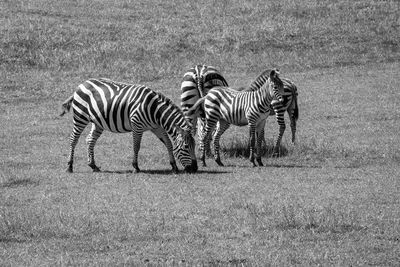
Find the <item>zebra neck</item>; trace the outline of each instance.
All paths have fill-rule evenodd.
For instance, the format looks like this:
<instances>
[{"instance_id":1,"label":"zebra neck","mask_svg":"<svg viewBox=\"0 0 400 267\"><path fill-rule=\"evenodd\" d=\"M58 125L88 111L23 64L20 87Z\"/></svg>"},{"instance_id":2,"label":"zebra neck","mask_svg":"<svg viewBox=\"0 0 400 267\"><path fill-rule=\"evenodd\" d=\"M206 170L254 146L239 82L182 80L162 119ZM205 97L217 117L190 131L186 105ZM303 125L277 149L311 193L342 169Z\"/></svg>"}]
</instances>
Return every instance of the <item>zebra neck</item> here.
<instances>
[{"instance_id":1,"label":"zebra neck","mask_svg":"<svg viewBox=\"0 0 400 267\"><path fill-rule=\"evenodd\" d=\"M272 100L272 98L270 92L270 86L268 84L264 84L260 89L254 92L254 93L258 95L260 99L265 101L267 102L271 102Z\"/></svg>"},{"instance_id":2,"label":"zebra neck","mask_svg":"<svg viewBox=\"0 0 400 267\"><path fill-rule=\"evenodd\" d=\"M187 125L182 113L174 106L170 106L165 110L162 113L160 109L160 114L157 114L157 116L160 120L160 124L165 130L168 134L170 137L175 138L178 134L179 133L178 128L184 129L188 128L188 125Z\"/></svg>"},{"instance_id":3,"label":"zebra neck","mask_svg":"<svg viewBox=\"0 0 400 267\"><path fill-rule=\"evenodd\" d=\"M250 91L254 91L258 90L264 86L264 85L267 81L269 77L269 74L271 70L266 70L257 77L249 86L247 90Z\"/></svg>"}]
</instances>

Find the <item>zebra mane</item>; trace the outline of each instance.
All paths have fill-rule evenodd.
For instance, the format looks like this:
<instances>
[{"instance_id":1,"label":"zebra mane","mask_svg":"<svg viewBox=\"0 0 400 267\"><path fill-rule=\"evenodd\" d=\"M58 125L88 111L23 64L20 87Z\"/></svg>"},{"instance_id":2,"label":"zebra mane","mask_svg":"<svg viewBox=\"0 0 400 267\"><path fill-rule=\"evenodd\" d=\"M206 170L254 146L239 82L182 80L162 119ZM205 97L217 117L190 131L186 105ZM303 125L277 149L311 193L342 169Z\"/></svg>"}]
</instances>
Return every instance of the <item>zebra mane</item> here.
<instances>
[{"instance_id":1,"label":"zebra mane","mask_svg":"<svg viewBox=\"0 0 400 267\"><path fill-rule=\"evenodd\" d=\"M154 92L159 98L168 105L171 106L178 111L178 113L182 114L183 116L183 113L181 109L180 109L178 105L177 105L169 98L163 94L159 92L155 91Z\"/></svg>"},{"instance_id":2,"label":"zebra mane","mask_svg":"<svg viewBox=\"0 0 400 267\"><path fill-rule=\"evenodd\" d=\"M272 69L266 69L259 75L257 77L245 90L246 91L254 91L260 89L265 83L269 78L269 74L271 73Z\"/></svg>"},{"instance_id":3,"label":"zebra mane","mask_svg":"<svg viewBox=\"0 0 400 267\"><path fill-rule=\"evenodd\" d=\"M188 121L186 120L183 112L179 106L175 104L172 100L163 94L159 92L155 91L153 91L159 98L160 100L168 106L171 106L172 108L176 113L177 114L182 117L184 124L187 124L182 126L187 126L190 128L192 127ZM183 127L181 126L178 127L182 128Z\"/></svg>"}]
</instances>

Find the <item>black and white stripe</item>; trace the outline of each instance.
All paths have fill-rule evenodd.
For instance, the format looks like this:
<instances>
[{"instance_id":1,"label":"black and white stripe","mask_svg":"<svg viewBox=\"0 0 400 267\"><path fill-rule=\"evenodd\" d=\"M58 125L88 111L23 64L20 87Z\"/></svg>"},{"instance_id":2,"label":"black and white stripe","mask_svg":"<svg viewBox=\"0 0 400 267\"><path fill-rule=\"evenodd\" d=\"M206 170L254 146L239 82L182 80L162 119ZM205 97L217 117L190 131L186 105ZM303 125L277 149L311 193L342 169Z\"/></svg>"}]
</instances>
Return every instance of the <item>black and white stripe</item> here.
<instances>
[{"instance_id":1,"label":"black and white stripe","mask_svg":"<svg viewBox=\"0 0 400 267\"><path fill-rule=\"evenodd\" d=\"M277 122L279 126L279 131L277 140L275 144L274 152L275 156L279 154L280 145L286 126L284 119L284 114L286 110L289 115L290 123L292 134L292 142L295 142L296 127L296 123L299 116L299 112L297 100L298 93L296 85L290 80L286 78L280 78L283 84L283 90L284 91L280 92L281 96L281 101L274 101L271 103L272 107L270 115L274 115L275 114ZM263 87L268 81L271 70L267 69L260 74L244 91L256 91ZM265 143L264 128L260 134L264 143ZM277 98L280 96L276 96L276 100Z\"/></svg>"},{"instance_id":2,"label":"black and white stripe","mask_svg":"<svg viewBox=\"0 0 400 267\"><path fill-rule=\"evenodd\" d=\"M195 104L197 100L203 97L207 94L210 89L216 86L228 86L228 83L222 75L215 67L202 65L198 65L186 71L183 77L181 88L181 107L184 114L186 115L188 110Z\"/></svg>"},{"instance_id":3,"label":"black and white stripe","mask_svg":"<svg viewBox=\"0 0 400 267\"><path fill-rule=\"evenodd\" d=\"M178 171L174 156L176 156L187 172L197 172L197 163L194 151L195 142L191 134L191 126L185 119L180 109L169 99L163 95L152 90L145 86L115 82L107 79L90 79L81 84L74 94L63 103L63 115L73 106L73 129L70 139L70 151L67 171L72 172L73 166L74 149L83 130L91 122L92 128L86 140L88 144L88 162L93 171L99 171L94 159L94 145L104 130L116 133L133 132L133 149L134 155L132 164L136 172L140 171L137 160L143 133L150 130L164 143L168 150L170 161L173 171Z\"/></svg>"},{"instance_id":4,"label":"black and white stripe","mask_svg":"<svg viewBox=\"0 0 400 267\"><path fill-rule=\"evenodd\" d=\"M195 67L191 68L185 72L182 82L181 87L181 108L186 117L188 111L196 102L198 100L206 95L210 89L216 86L228 86L227 82L221 73L216 68L212 66L200 65L196 65ZM197 117L193 118L188 118L193 126L193 134L195 134L198 127L198 135L200 140L200 134L203 130L204 124L204 116L200 116L200 120L197 120Z\"/></svg>"},{"instance_id":5,"label":"black and white stripe","mask_svg":"<svg viewBox=\"0 0 400 267\"><path fill-rule=\"evenodd\" d=\"M207 147L210 141L210 136L218 121L219 123L214 135L214 140L215 160L219 165L223 165L220 158L219 147L219 140L222 134L229 128L230 124L241 126L248 125L250 132L250 160L255 167L255 153L254 153L256 134L257 132L257 163L262 166L260 150L261 144L261 132L265 125L265 120L273 108L275 102L281 102L273 97L279 95L283 90L283 84L278 75L278 71L272 70L266 83L259 90L253 91L239 91L226 87L216 87L211 89L206 96L198 100L196 103L188 112L188 117L197 116L201 111L205 113L206 122L205 129L200 142L201 158L204 166L205 164L205 151L204 147ZM279 113L281 111L275 110Z\"/></svg>"}]
</instances>

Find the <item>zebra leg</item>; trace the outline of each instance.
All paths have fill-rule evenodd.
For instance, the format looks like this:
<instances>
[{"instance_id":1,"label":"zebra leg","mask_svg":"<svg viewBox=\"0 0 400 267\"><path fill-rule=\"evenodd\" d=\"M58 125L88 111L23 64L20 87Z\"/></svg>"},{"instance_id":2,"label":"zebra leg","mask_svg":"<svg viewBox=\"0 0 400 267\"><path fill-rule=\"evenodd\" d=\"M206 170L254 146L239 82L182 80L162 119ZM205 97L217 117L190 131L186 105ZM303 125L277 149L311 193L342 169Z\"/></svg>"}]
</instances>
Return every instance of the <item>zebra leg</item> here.
<instances>
[{"instance_id":1,"label":"zebra leg","mask_svg":"<svg viewBox=\"0 0 400 267\"><path fill-rule=\"evenodd\" d=\"M262 130L261 128L259 133L257 133L257 141L258 141L259 137L261 141L260 146L260 147L264 147L265 148L266 146L265 131L263 126ZM265 123L264 124L265 126Z\"/></svg>"},{"instance_id":2,"label":"zebra leg","mask_svg":"<svg viewBox=\"0 0 400 267\"><path fill-rule=\"evenodd\" d=\"M220 138L225 131L229 128L230 124L225 121L219 121L219 123L215 131L213 139L214 151L214 158L216 162L219 166L223 166L225 165L221 162L220 155Z\"/></svg>"},{"instance_id":3,"label":"zebra leg","mask_svg":"<svg viewBox=\"0 0 400 267\"><path fill-rule=\"evenodd\" d=\"M102 133L103 131L103 129L98 126L94 123L92 123L92 128L89 134L86 138L86 142L88 145L88 166L92 168L93 172L100 172L100 168L96 166L94 158L94 147L98 139Z\"/></svg>"},{"instance_id":4,"label":"zebra leg","mask_svg":"<svg viewBox=\"0 0 400 267\"><path fill-rule=\"evenodd\" d=\"M133 152L134 152L132 164L135 173L139 173L140 171L137 161L138 157L138 153L140 149L141 141L143 133L144 132L133 130L132 137L133 135Z\"/></svg>"},{"instance_id":5,"label":"zebra leg","mask_svg":"<svg viewBox=\"0 0 400 267\"><path fill-rule=\"evenodd\" d=\"M203 162L203 166L206 167L206 163L205 161L206 155L206 151L205 147L209 147L212 134L211 134L213 129L215 126L215 122L213 122L206 120L205 126L203 131L201 131L201 135L199 147L200 147L201 161Z\"/></svg>"},{"instance_id":6,"label":"zebra leg","mask_svg":"<svg viewBox=\"0 0 400 267\"><path fill-rule=\"evenodd\" d=\"M275 109L276 114L276 118L279 126L279 132L277 140L274 147L273 156L279 156L280 152L280 147L282 138L286 127L284 119L284 112L276 110Z\"/></svg>"},{"instance_id":7,"label":"zebra leg","mask_svg":"<svg viewBox=\"0 0 400 267\"><path fill-rule=\"evenodd\" d=\"M197 124L198 131L199 149L201 149L200 146L202 146L202 147L205 151L206 156L209 157L212 155L210 145L210 143L209 142L206 146L204 143L201 143L201 137L204 133L205 129L205 119L203 118L199 118Z\"/></svg>"},{"instance_id":8,"label":"zebra leg","mask_svg":"<svg viewBox=\"0 0 400 267\"><path fill-rule=\"evenodd\" d=\"M263 139L265 143L264 129L266 121L267 120L263 120L257 127L256 130L257 148L256 155L257 155L256 159L259 166L263 166L262 159L262 145Z\"/></svg>"},{"instance_id":9,"label":"zebra leg","mask_svg":"<svg viewBox=\"0 0 400 267\"><path fill-rule=\"evenodd\" d=\"M175 158L173 154L173 147L171 142L165 130L161 128L158 128L151 131L161 140L161 141L166 147L168 151L169 158L172 169L172 170L174 173L178 173L179 171L178 167L177 166Z\"/></svg>"},{"instance_id":10,"label":"zebra leg","mask_svg":"<svg viewBox=\"0 0 400 267\"><path fill-rule=\"evenodd\" d=\"M205 147L210 146L211 132L206 130L202 133L201 140L199 145L200 153L201 157L200 158L202 162L204 167L206 167L207 166L205 161L206 157L206 151Z\"/></svg>"},{"instance_id":11,"label":"zebra leg","mask_svg":"<svg viewBox=\"0 0 400 267\"><path fill-rule=\"evenodd\" d=\"M255 132L256 128L254 124L249 122L249 128L250 138L249 143L250 141L250 158L249 158L251 163L253 163L253 167L256 167L255 160L254 150L255 146Z\"/></svg>"},{"instance_id":12,"label":"zebra leg","mask_svg":"<svg viewBox=\"0 0 400 267\"><path fill-rule=\"evenodd\" d=\"M74 123L73 130L70 136L70 153L69 153L66 172L72 173L73 171L73 165L74 151L77 144L80 136L83 131L87 125L88 124L78 124L74 119Z\"/></svg>"}]
</instances>

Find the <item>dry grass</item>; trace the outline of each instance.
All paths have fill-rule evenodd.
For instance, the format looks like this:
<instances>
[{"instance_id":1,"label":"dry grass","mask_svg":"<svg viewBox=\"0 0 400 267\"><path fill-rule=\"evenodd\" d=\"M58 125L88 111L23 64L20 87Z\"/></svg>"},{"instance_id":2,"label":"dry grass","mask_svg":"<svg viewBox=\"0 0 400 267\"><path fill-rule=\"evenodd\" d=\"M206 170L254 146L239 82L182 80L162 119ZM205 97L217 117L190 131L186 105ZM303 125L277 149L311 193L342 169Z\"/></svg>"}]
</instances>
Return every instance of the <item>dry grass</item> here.
<instances>
[{"instance_id":1,"label":"dry grass","mask_svg":"<svg viewBox=\"0 0 400 267\"><path fill-rule=\"evenodd\" d=\"M143 265L147 264L184 265L371 265L394 266L399 264L400 213L399 200L399 93L399 3L395 1L262 1L204 1L200 3L148 1L3 1L0 5L0 71L3 75L0 87L0 149L0 265ZM171 174L166 150L157 138L149 134L144 136L139 162L144 172L136 175L131 173L131 139L129 135L103 134L96 147L96 159L104 172L94 174L86 164L86 148L82 137L77 148L74 174L65 174L71 120L57 118L60 104L85 78L105 76L117 80L145 83L179 102L180 79L185 69L199 63L211 64L220 68L233 87L245 86L266 67L279 67L282 73L298 85L300 114L296 147L290 144L288 127L282 145L285 152L280 158L264 157L265 167L251 168L245 154L247 128L231 127L222 138L225 168L218 167L212 162L195 174ZM274 118L269 118L266 126L267 150L279 132Z\"/></svg>"}]
</instances>

